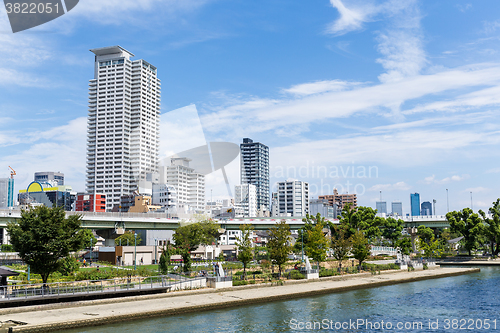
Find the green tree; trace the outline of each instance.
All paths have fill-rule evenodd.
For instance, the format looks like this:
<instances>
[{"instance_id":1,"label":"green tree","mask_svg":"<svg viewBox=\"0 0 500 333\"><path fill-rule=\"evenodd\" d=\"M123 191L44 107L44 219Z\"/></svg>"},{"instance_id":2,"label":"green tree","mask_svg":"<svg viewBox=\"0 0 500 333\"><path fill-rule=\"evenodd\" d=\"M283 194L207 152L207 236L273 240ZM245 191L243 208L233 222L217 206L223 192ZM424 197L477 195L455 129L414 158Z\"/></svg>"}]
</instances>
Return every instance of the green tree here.
<instances>
[{"instance_id":1,"label":"green tree","mask_svg":"<svg viewBox=\"0 0 500 333\"><path fill-rule=\"evenodd\" d=\"M456 211L450 212L445 215L450 225L451 232L456 232L462 235L464 238L463 240L465 249L468 251L469 255L471 255L473 250L477 248L479 244L479 238L483 231L483 225L481 220L478 214L474 213L470 208L464 208L463 210L458 212Z\"/></svg>"},{"instance_id":2,"label":"green tree","mask_svg":"<svg viewBox=\"0 0 500 333\"><path fill-rule=\"evenodd\" d=\"M191 265L191 252L196 250L201 245L208 245L216 242L219 233L219 229L217 224L210 220L200 222L192 223L177 228L173 237L175 245L183 259L185 272L189 272Z\"/></svg>"},{"instance_id":3,"label":"green tree","mask_svg":"<svg viewBox=\"0 0 500 333\"><path fill-rule=\"evenodd\" d=\"M68 276L79 270L79 263L76 257L72 255L69 255L61 260L61 264L58 270L62 275L67 276Z\"/></svg>"},{"instance_id":4,"label":"green tree","mask_svg":"<svg viewBox=\"0 0 500 333\"><path fill-rule=\"evenodd\" d=\"M402 255L409 255L412 251L412 246L411 237L409 236L404 236L397 240L396 247L400 249Z\"/></svg>"},{"instance_id":5,"label":"green tree","mask_svg":"<svg viewBox=\"0 0 500 333\"><path fill-rule=\"evenodd\" d=\"M417 235L420 239L422 241L426 243L428 243L433 240L434 240L435 236L434 235L434 231L430 228L423 225L420 225L417 229Z\"/></svg>"},{"instance_id":6,"label":"green tree","mask_svg":"<svg viewBox=\"0 0 500 333\"><path fill-rule=\"evenodd\" d=\"M286 263L288 259L288 255L292 252L292 247L289 242L291 234L289 226L285 220L281 220L276 226L270 228L268 232L268 241L267 245L272 263L278 266L280 275L282 271L282 266Z\"/></svg>"},{"instance_id":7,"label":"green tree","mask_svg":"<svg viewBox=\"0 0 500 333\"><path fill-rule=\"evenodd\" d=\"M369 241L364 235L362 231L356 231L356 233L352 236L351 237L352 245L352 249L351 251L354 256L354 258L358 260L360 268L361 268L362 263L365 259L369 257L371 253L371 247L369 243Z\"/></svg>"},{"instance_id":8,"label":"green tree","mask_svg":"<svg viewBox=\"0 0 500 333\"><path fill-rule=\"evenodd\" d=\"M56 271L60 268L63 259L69 256L70 252L76 252L83 248L84 238L84 233L81 227L81 215L73 215L66 218L64 210L60 207L49 208L45 206L39 206L26 211L22 209L21 214L21 218L16 222L9 222L7 226L7 230L10 236L10 240L13 247L26 264L30 265L32 272L40 275L44 284L46 283L50 274Z\"/></svg>"},{"instance_id":9,"label":"green tree","mask_svg":"<svg viewBox=\"0 0 500 333\"><path fill-rule=\"evenodd\" d=\"M304 246L305 252L309 258L317 262L319 270L320 263L326 260L326 253L329 247L329 241L323 229L326 227L326 223L323 217L318 213L314 220L315 224L310 227L306 229L305 235Z\"/></svg>"},{"instance_id":10,"label":"green tree","mask_svg":"<svg viewBox=\"0 0 500 333\"><path fill-rule=\"evenodd\" d=\"M166 245L162 248L162 253L159 260L159 269L163 275L168 273L168 267L170 263L170 259L173 251L174 250L172 245L169 240L168 240Z\"/></svg>"},{"instance_id":11,"label":"green tree","mask_svg":"<svg viewBox=\"0 0 500 333\"><path fill-rule=\"evenodd\" d=\"M253 258L253 243L251 237L252 232L254 228L250 225L244 224L246 225L240 225L241 234L242 232L241 238L236 241L236 245L238 246L238 255L237 257L240 262L242 262L244 270L244 277L246 280L246 269L248 265Z\"/></svg>"},{"instance_id":12,"label":"green tree","mask_svg":"<svg viewBox=\"0 0 500 333\"><path fill-rule=\"evenodd\" d=\"M345 237L348 233L345 226L339 225L333 225L334 232L334 236L332 235L331 243L331 247L333 251L333 257L338 261L340 270L342 273L342 262L348 258L348 255L352 249L352 241L351 237Z\"/></svg>"},{"instance_id":13,"label":"green tree","mask_svg":"<svg viewBox=\"0 0 500 333\"><path fill-rule=\"evenodd\" d=\"M384 218L383 223L382 236L389 241L392 247L396 247L399 239L402 237L402 231L404 227L404 221L400 219L395 219L391 217L389 217L385 219Z\"/></svg>"},{"instance_id":14,"label":"green tree","mask_svg":"<svg viewBox=\"0 0 500 333\"><path fill-rule=\"evenodd\" d=\"M381 227L383 223L383 219L376 216L376 210L370 207L361 206L356 208L352 207L352 204L348 203L344 207L341 214L340 224L346 226L345 231L345 236L347 240L349 238L358 230L364 231L365 237L371 240L381 236Z\"/></svg>"},{"instance_id":15,"label":"green tree","mask_svg":"<svg viewBox=\"0 0 500 333\"><path fill-rule=\"evenodd\" d=\"M500 252L500 199L497 199L496 202L493 202L493 206L489 209L489 213L491 214L492 218L487 217L485 213L481 210L478 211L483 220L484 226L483 232L487 242L488 242L491 250L491 254L497 256Z\"/></svg>"},{"instance_id":16,"label":"green tree","mask_svg":"<svg viewBox=\"0 0 500 333\"><path fill-rule=\"evenodd\" d=\"M84 238L84 248L89 248L92 246L90 245L95 246L97 242L97 238L94 235L91 229L85 229L83 230Z\"/></svg>"},{"instance_id":17,"label":"green tree","mask_svg":"<svg viewBox=\"0 0 500 333\"><path fill-rule=\"evenodd\" d=\"M135 231L131 230L129 230L124 232L125 233L121 235L115 239L115 245L128 246L132 246L137 245L137 246L141 245L142 240L139 233L137 235L137 239L135 239Z\"/></svg>"}]
</instances>

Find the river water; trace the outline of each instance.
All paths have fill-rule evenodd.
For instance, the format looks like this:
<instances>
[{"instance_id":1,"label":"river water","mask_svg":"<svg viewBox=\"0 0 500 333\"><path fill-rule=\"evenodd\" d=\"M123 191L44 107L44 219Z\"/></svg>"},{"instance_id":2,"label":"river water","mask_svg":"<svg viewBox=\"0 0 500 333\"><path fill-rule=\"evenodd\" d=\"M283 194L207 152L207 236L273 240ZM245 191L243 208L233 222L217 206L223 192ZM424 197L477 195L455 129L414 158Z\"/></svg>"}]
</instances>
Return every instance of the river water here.
<instances>
[{"instance_id":1,"label":"river water","mask_svg":"<svg viewBox=\"0 0 500 333\"><path fill-rule=\"evenodd\" d=\"M129 333L133 332L148 333L169 332L190 333L213 332L310 332L314 331L335 332L454 332L473 331L500 332L500 267L482 267L481 272L461 276L429 280L306 298L239 307L234 309L224 309L183 315L133 321L103 326L63 331L67 333L81 332L104 333Z\"/></svg>"}]
</instances>

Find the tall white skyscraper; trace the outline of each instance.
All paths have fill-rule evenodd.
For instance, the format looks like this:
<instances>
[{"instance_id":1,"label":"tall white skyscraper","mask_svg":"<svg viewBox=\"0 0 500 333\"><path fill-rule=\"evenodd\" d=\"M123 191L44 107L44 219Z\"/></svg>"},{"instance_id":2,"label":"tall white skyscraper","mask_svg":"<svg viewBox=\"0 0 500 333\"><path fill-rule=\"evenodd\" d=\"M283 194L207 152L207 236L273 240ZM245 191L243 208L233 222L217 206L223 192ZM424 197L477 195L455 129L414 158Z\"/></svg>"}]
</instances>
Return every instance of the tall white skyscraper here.
<instances>
[{"instance_id":1,"label":"tall white skyscraper","mask_svg":"<svg viewBox=\"0 0 500 333\"><path fill-rule=\"evenodd\" d=\"M235 207L240 209L242 216L237 217L257 217L257 193L256 186L251 184L244 184L242 185L235 185Z\"/></svg>"},{"instance_id":2,"label":"tall white skyscraper","mask_svg":"<svg viewBox=\"0 0 500 333\"><path fill-rule=\"evenodd\" d=\"M139 180L145 179L147 173L158 172L159 136L160 102L160 81L157 77L157 68L143 60L130 60L134 55L120 46L115 46L90 50L95 54L94 79L89 81L89 102L87 148L87 172L86 189L88 193L105 193L107 198L106 209L109 210L119 205L121 196L130 194L137 190Z\"/></svg>"}]
</instances>

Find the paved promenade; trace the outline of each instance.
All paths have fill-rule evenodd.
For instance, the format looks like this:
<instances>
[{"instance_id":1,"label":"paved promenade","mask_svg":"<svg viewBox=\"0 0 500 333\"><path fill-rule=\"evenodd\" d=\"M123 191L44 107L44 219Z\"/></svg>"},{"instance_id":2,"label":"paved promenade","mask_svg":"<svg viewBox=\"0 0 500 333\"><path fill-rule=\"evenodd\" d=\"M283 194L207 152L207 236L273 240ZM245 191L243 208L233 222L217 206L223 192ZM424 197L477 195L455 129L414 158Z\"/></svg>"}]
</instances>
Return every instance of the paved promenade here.
<instances>
[{"instance_id":1,"label":"paved promenade","mask_svg":"<svg viewBox=\"0 0 500 333\"><path fill-rule=\"evenodd\" d=\"M405 271L394 271L379 275L360 274L356 277L351 276L326 278L312 281L287 281L281 286L245 286L222 290L214 290L208 289L124 298L61 304L10 309L0 309L0 322L16 321L25 324L12 327L12 332L47 332L62 329L106 324L134 319L180 314L188 312L202 311L217 308L227 308L242 305L305 297L350 290L375 287L422 280L466 274L480 271L476 268L438 268L429 270L409 272Z\"/></svg>"}]
</instances>

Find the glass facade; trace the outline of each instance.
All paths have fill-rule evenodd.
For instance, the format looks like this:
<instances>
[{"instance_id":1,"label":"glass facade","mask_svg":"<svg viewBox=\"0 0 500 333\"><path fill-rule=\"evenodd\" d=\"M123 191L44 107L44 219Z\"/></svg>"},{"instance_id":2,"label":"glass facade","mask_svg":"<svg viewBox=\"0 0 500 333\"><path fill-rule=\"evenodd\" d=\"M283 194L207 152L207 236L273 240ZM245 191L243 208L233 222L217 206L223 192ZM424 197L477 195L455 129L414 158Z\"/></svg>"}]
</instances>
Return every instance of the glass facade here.
<instances>
[{"instance_id":1,"label":"glass facade","mask_svg":"<svg viewBox=\"0 0 500 333\"><path fill-rule=\"evenodd\" d=\"M420 198L419 193L412 193L411 195L410 193L411 207L411 216L420 216Z\"/></svg>"}]
</instances>

